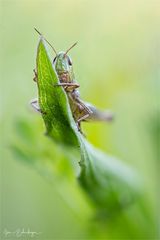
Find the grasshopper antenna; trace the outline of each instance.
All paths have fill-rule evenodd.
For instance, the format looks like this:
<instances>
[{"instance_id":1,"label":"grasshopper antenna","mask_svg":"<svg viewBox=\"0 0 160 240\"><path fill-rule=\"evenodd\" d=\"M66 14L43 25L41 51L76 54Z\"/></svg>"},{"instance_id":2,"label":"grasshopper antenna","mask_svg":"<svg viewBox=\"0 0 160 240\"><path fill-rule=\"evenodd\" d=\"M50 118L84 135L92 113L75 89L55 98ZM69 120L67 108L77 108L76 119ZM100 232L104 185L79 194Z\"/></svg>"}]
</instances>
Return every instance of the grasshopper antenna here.
<instances>
[{"instance_id":1,"label":"grasshopper antenna","mask_svg":"<svg viewBox=\"0 0 160 240\"><path fill-rule=\"evenodd\" d=\"M75 42L70 48L66 50L65 55L66 56L69 51L75 46L77 45L77 42Z\"/></svg>"},{"instance_id":2,"label":"grasshopper antenna","mask_svg":"<svg viewBox=\"0 0 160 240\"><path fill-rule=\"evenodd\" d=\"M42 34L43 33L41 33L35 28L34 28L37 33L44 38L44 39L50 46L52 48L56 55L57 57L57 53L55 49L49 42Z\"/></svg>"}]
</instances>

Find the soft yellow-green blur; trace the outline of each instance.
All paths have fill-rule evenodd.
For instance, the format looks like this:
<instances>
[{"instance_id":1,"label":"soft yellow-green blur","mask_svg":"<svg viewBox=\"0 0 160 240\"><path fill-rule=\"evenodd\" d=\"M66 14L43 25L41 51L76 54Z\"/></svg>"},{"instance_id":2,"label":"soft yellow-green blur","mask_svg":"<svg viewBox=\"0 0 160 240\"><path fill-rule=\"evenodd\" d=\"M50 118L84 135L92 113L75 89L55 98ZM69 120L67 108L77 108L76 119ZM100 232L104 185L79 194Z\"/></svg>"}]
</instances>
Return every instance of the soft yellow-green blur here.
<instances>
[{"instance_id":1,"label":"soft yellow-green blur","mask_svg":"<svg viewBox=\"0 0 160 240\"><path fill-rule=\"evenodd\" d=\"M36 85L32 80L35 66L36 50L39 37L35 31L34 27L40 30L53 45L57 51L65 50L78 40L78 45L70 51L76 78L80 85L81 97L102 109L111 108L115 114L115 121L109 124L101 123L84 123L83 128L88 138L94 145L119 158L137 170L142 178L144 183L146 197L155 222L151 228L156 228L157 208L156 201L158 180L157 161L156 157L159 124L157 118L157 112L156 97L159 93L158 87L159 49L160 0L123 0L119 1L101 0L18 0L1 0L0 5L1 57L0 57L2 69L1 74L1 83L2 107L1 114L2 118L1 126L3 135L3 157L1 163L2 202L1 206L2 218L1 234L4 238L3 230L14 231L18 229L29 229L42 233L35 239L89 239L94 237L94 230L87 225L90 208L89 203L85 203L85 198L77 199L80 205L75 205L76 211L73 205L67 202L66 195L62 196L57 186L61 180L56 178L55 183L51 184L30 167L14 157L10 150L10 146L18 140L14 130L16 123L20 119L30 123L37 133L37 142L42 141L44 130L42 120L38 127L35 120L40 118L29 108L29 101L37 95ZM130 234L135 239L140 237L136 234ZM103 233L99 238L108 238ZM54 57L54 53L50 49L50 56ZM115 235L108 232L109 237ZM80 218L79 212L84 212ZM52 149L56 149L54 143ZM121 232L116 225L117 231ZM35 147L31 144L31 149ZM152 239L156 239L155 234ZM82 210L77 208L81 206ZM96 223L94 229L96 232Z\"/></svg>"}]
</instances>

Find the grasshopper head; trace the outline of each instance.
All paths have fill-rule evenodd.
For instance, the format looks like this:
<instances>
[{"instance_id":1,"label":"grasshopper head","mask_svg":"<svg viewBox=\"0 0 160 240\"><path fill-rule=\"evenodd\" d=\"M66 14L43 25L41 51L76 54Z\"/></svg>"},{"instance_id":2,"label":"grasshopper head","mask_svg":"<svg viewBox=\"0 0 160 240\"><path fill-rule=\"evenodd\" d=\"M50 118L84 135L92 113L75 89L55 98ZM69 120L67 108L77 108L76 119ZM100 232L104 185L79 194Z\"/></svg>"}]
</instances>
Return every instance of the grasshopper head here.
<instances>
[{"instance_id":1,"label":"grasshopper head","mask_svg":"<svg viewBox=\"0 0 160 240\"><path fill-rule=\"evenodd\" d=\"M73 73L72 62L71 58L66 54L77 44L77 42L73 44L70 48L65 51L67 52L59 52L56 56L53 61L53 63L55 67L55 69L58 75L64 73L66 73L70 75L70 79L74 78L73 77Z\"/></svg>"},{"instance_id":2,"label":"grasshopper head","mask_svg":"<svg viewBox=\"0 0 160 240\"><path fill-rule=\"evenodd\" d=\"M77 44L77 42L72 45L71 47L66 50L66 52L59 52L58 55L55 49L45 37L44 39L44 36L35 28L34 28L37 33L48 43L53 50L56 55L56 56L53 61L53 65L55 66L55 69L58 75L64 73L68 73L70 76L71 79L73 77L72 62L71 58L66 54Z\"/></svg>"},{"instance_id":3,"label":"grasshopper head","mask_svg":"<svg viewBox=\"0 0 160 240\"><path fill-rule=\"evenodd\" d=\"M58 74L61 73L65 72L70 73L72 70L72 61L70 57L65 53L67 52L59 52L55 58L54 57L53 63L55 67L56 71Z\"/></svg>"}]
</instances>

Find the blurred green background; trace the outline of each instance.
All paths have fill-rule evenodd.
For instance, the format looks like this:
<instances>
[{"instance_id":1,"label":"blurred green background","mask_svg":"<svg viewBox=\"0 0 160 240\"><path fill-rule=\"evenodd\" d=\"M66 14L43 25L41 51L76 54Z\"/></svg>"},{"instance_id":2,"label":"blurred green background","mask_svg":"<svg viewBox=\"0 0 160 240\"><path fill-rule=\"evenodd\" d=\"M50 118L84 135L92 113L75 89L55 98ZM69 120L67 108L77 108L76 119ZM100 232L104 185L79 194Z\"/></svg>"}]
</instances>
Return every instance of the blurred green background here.
<instances>
[{"instance_id":1,"label":"blurred green background","mask_svg":"<svg viewBox=\"0 0 160 240\"><path fill-rule=\"evenodd\" d=\"M136 0L132 1L126 0L117 1L101 0L40 0L28 1L0 0L1 36L1 100L2 104L1 115L1 139L3 143L2 147L1 170L1 228L2 240L4 228L11 231L21 228L29 229L42 233L35 239L124 239L158 239L158 146L157 142L160 127L157 115L157 101L159 93L158 83L159 69L159 48L160 0ZM81 96L87 101L91 102L102 109L109 108L115 112L115 121L110 124L101 123L83 124L83 128L88 138L94 145L119 158L136 169L142 178L144 186L144 192L151 218L151 224L145 224L142 231L136 227L144 223L137 223L137 212L129 231L121 228L120 221L114 221L110 225L106 224L101 232L101 226L91 220L92 206L77 184L72 167L73 162L68 162L61 148L43 136L44 127L40 116L32 111L28 102L37 95L36 83L32 82L35 65L38 37L33 27L40 30L58 51L65 50L77 40L78 44L70 53L73 63L76 78L80 85ZM45 174L49 181L42 177L43 165L46 170ZM24 156L22 152L27 152L29 157ZM50 56L54 58L54 53L50 52ZM18 148L23 149L20 153ZM28 160L22 162L17 160ZM25 163L30 161L30 165Z\"/></svg>"}]
</instances>

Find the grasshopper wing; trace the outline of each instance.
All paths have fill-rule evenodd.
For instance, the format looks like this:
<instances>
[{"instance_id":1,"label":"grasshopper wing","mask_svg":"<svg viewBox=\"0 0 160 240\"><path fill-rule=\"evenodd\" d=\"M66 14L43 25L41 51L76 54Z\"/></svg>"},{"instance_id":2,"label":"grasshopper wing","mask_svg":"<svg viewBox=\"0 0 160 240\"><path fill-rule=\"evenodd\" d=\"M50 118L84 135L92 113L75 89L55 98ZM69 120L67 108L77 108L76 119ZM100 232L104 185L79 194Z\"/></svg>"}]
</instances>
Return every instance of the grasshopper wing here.
<instances>
[{"instance_id":1,"label":"grasshopper wing","mask_svg":"<svg viewBox=\"0 0 160 240\"><path fill-rule=\"evenodd\" d=\"M113 112L112 112L109 110L107 110L103 111L98 109L94 106L91 104L87 102L87 104L85 101L85 104L92 112L88 118L87 117L86 121L105 121L109 122L113 120L114 116Z\"/></svg>"}]
</instances>

